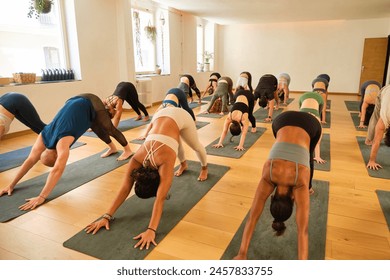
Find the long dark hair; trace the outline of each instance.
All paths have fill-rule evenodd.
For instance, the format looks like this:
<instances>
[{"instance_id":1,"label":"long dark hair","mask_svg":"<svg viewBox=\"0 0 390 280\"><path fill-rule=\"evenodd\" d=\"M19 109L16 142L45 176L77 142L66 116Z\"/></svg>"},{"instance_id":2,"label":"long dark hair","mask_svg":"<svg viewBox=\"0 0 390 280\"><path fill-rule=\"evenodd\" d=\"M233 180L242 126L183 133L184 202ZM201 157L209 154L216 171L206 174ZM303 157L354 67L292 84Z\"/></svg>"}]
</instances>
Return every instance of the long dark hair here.
<instances>
[{"instance_id":1,"label":"long dark hair","mask_svg":"<svg viewBox=\"0 0 390 280\"><path fill-rule=\"evenodd\" d=\"M160 176L157 169L152 168L148 166L146 167L143 166L139 168L132 171L131 176L135 181L135 194L139 197L145 199L156 196L160 181Z\"/></svg>"},{"instance_id":2,"label":"long dark hair","mask_svg":"<svg viewBox=\"0 0 390 280\"><path fill-rule=\"evenodd\" d=\"M279 236L283 234L286 228L284 222L289 219L292 213L293 209L293 201L290 195L291 194L281 196L279 195L275 192L275 194L271 199L270 211L272 216L274 217L274 220L272 224L272 228L276 231L276 235Z\"/></svg>"}]
</instances>

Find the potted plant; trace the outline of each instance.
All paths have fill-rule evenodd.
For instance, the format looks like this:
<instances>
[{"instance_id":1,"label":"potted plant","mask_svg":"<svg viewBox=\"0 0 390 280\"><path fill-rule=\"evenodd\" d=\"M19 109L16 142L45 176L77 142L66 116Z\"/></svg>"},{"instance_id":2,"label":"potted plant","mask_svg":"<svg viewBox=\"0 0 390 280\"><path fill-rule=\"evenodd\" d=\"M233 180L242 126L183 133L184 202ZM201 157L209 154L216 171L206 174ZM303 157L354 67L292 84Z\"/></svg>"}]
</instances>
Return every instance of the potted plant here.
<instances>
[{"instance_id":1,"label":"potted plant","mask_svg":"<svg viewBox=\"0 0 390 280\"><path fill-rule=\"evenodd\" d=\"M46 14L51 12L51 9L54 2L52 1L54 0L30 0L30 4L29 11L27 15L30 19L34 14L35 16L35 18L39 18L40 14Z\"/></svg>"},{"instance_id":2,"label":"potted plant","mask_svg":"<svg viewBox=\"0 0 390 280\"><path fill-rule=\"evenodd\" d=\"M204 60L204 70L205 72L210 71L210 60L213 59L213 53L206 51L205 50L203 54Z\"/></svg>"},{"instance_id":3,"label":"potted plant","mask_svg":"<svg viewBox=\"0 0 390 280\"><path fill-rule=\"evenodd\" d=\"M157 33L157 30L155 26L152 26L150 23L144 28L147 38L152 41L155 41Z\"/></svg>"}]
</instances>

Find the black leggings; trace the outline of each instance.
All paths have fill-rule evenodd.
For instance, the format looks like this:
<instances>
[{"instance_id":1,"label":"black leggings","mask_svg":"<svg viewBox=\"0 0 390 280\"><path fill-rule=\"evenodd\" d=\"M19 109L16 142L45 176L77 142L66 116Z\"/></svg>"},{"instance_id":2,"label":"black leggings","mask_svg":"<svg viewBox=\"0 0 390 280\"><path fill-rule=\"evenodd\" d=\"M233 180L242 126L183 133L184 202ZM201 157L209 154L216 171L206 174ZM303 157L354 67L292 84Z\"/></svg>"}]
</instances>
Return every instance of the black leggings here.
<instances>
[{"instance_id":1,"label":"black leggings","mask_svg":"<svg viewBox=\"0 0 390 280\"><path fill-rule=\"evenodd\" d=\"M103 103L100 98L95 95L88 93L78 95L91 101L91 102L96 114L96 116L92 123L91 127L92 131L96 133L97 136L107 144L109 144L113 141L110 138L111 135L113 137L124 147L128 145L128 143L122 132L115 128Z\"/></svg>"},{"instance_id":2,"label":"black leggings","mask_svg":"<svg viewBox=\"0 0 390 280\"><path fill-rule=\"evenodd\" d=\"M136 89L134 85L132 83L131 86L127 92L126 97L124 100L127 102L138 115L141 115L140 110L144 113L145 116L148 116L148 113L144 105L139 101L139 97Z\"/></svg>"}]
</instances>

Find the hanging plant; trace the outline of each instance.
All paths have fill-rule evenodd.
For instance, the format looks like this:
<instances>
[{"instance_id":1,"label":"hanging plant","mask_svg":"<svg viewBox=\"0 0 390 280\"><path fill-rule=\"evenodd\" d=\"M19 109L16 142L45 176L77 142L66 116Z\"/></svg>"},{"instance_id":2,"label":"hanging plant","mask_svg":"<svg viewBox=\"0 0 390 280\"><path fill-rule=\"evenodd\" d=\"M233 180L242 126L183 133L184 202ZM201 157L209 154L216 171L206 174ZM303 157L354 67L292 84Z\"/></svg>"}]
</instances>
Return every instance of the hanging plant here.
<instances>
[{"instance_id":1,"label":"hanging plant","mask_svg":"<svg viewBox=\"0 0 390 280\"><path fill-rule=\"evenodd\" d=\"M29 11L27 15L30 19L34 15L36 19L37 17L38 19L41 14L46 14L51 12L52 5L54 4L53 0L30 0L30 4Z\"/></svg>"},{"instance_id":2,"label":"hanging plant","mask_svg":"<svg viewBox=\"0 0 390 280\"><path fill-rule=\"evenodd\" d=\"M147 26L144 28L147 38L153 42L156 40L157 30L155 26L152 26L150 22L149 22Z\"/></svg>"}]
</instances>

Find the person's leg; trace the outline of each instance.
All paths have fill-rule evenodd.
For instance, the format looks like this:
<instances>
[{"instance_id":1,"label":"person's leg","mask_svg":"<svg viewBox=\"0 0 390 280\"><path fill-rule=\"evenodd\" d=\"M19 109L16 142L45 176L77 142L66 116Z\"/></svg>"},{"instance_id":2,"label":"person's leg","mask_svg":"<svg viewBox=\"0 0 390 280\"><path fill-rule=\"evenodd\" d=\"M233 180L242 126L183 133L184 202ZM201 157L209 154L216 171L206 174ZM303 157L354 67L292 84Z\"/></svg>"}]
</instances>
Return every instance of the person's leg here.
<instances>
[{"instance_id":1,"label":"person's leg","mask_svg":"<svg viewBox=\"0 0 390 280\"><path fill-rule=\"evenodd\" d=\"M19 94L14 96L16 97L15 102L17 105L18 103L18 108L14 115L15 115L16 120L17 119L28 127L32 129L35 133L39 134L43 129L46 125L40 118L35 108L27 97L23 95Z\"/></svg>"},{"instance_id":2,"label":"person's leg","mask_svg":"<svg viewBox=\"0 0 390 280\"><path fill-rule=\"evenodd\" d=\"M210 113L210 109L211 109L215 102L215 101L220 97L216 95L218 94L214 94L213 93L212 98L208 107L209 108L207 108L205 113Z\"/></svg>"},{"instance_id":3,"label":"person's leg","mask_svg":"<svg viewBox=\"0 0 390 280\"><path fill-rule=\"evenodd\" d=\"M179 106L189 113L195 122L196 119L192 109L189 107L186 96L183 94L182 94L178 93L180 94L175 94L177 97L179 102Z\"/></svg>"}]
</instances>

